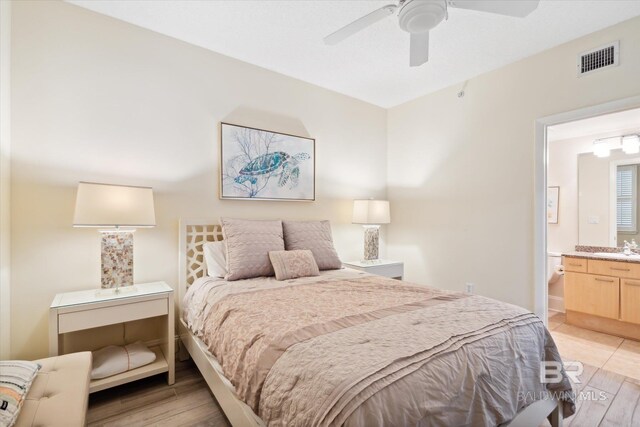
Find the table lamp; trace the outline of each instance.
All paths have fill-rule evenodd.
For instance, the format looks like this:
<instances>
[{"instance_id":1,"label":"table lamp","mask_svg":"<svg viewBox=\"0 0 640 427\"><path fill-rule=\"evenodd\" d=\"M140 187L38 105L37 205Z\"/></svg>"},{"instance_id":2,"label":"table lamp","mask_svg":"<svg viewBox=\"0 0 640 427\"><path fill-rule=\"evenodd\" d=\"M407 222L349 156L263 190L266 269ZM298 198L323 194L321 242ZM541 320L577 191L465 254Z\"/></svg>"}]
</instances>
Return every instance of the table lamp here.
<instances>
[{"instance_id":1,"label":"table lamp","mask_svg":"<svg viewBox=\"0 0 640 427\"><path fill-rule=\"evenodd\" d=\"M354 200L353 215L352 223L357 224L362 224L364 228L364 259L368 261L374 261L378 259L379 239L379 229L380 225L390 223L390 209L389 202L385 200Z\"/></svg>"},{"instance_id":2,"label":"table lamp","mask_svg":"<svg viewBox=\"0 0 640 427\"><path fill-rule=\"evenodd\" d=\"M92 227L99 228L102 235L101 248L101 288L115 288L116 293L120 292L120 287L133 285L133 233L136 228L146 228L155 226L155 214L152 188L80 182L78 186L73 224L74 227Z\"/></svg>"}]
</instances>

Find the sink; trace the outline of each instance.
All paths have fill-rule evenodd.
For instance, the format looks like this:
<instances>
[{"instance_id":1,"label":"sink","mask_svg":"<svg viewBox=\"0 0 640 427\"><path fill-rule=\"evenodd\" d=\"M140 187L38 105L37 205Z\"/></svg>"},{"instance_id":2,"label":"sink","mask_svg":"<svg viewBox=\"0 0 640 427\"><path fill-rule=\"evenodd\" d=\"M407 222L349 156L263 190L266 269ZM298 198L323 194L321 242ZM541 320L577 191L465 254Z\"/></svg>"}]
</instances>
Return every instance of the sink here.
<instances>
[{"instance_id":1,"label":"sink","mask_svg":"<svg viewBox=\"0 0 640 427\"><path fill-rule=\"evenodd\" d=\"M597 252L592 255L605 258L608 258L622 260L635 260L640 261L640 255L638 254L626 255L622 253Z\"/></svg>"}]
</instances>

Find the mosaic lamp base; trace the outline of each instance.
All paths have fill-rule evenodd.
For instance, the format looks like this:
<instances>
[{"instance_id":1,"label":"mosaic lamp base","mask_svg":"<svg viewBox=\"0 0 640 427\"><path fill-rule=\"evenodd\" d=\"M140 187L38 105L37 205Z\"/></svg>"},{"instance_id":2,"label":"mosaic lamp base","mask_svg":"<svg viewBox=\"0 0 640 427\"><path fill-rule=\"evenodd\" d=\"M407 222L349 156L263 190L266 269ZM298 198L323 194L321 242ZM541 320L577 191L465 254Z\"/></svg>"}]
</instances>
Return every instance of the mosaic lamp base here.
<instances>
[{"instance_id":1,"label":"mosaic lamp base","mask_svg":"<svg viewBox=\"0 0 640 427\"><path fill-rule=\"evenodd\" d=\"M364 259L367 261L373 261L378 259L379 253L379 225L365 225L364 228Z\"/></svg>"},{"instance_id":2,"label":"mosaic lamp base","mask_svg":"<svg viewBox=\"0 0 640 427\"><path fill-rule=\"evenodd\" d=\"M115 288L115 293L119 292L120 287L133 286L133 231L106 231L101 233L102 235L101 250L101 287L104 289L110 289Z\"/></svg>"}]
</instances>

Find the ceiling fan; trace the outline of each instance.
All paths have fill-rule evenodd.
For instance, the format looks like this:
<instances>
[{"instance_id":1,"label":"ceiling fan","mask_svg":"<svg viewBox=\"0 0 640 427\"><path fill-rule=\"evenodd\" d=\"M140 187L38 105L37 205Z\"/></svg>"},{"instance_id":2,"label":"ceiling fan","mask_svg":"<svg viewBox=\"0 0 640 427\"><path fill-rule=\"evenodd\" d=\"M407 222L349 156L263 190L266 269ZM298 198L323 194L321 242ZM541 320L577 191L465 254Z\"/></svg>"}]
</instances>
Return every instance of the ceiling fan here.
<instances>
[{"instance_id":1,"label":"ceiling fan","mask_svg":"<svg viewBox=\"0 0 640 427\"><path fill-rule=\"evenodd\" d=\"M434 28L445 19L448 19L448 8L458 8L518 17L525 17L537 8L539 0L399 0L397 5L393 4L386 5L350 23L324 38L324 42L329 45L334 45L373 24L397 12L398 19L400 28L410 34L410 66L419 66L427 62L429 46L429 31Z\"/></svg>"}]
</instances>

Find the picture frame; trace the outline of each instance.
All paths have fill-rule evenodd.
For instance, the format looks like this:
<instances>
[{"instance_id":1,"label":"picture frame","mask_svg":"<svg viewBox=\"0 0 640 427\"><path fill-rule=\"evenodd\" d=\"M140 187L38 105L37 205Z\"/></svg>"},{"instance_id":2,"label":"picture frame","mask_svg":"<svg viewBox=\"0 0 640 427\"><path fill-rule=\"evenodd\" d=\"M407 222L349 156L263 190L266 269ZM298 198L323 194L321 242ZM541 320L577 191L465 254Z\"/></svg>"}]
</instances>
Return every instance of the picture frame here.
<instances>
[{"instance_id":1,"label":"picture frame","mask_svg":"<svg viewBox=\"0 0 640 427\"><path fill-rule=\"evenodd\" d=\"M280 132L221 122L220 127L219 199L246 200L293 201L315 201L315 139Z\"/></svg>"},{"instance_id":2,"label":"picture frame","mask_svg":"<svg viewBox=\"0 0 640 427\"><path fill-rule=\"evenodd\" d=\"M559 197L560 187L556 186L550 186L547 190L547 220L548 224L558 224L559 220Z\"/></svg>"}]
</instances>

